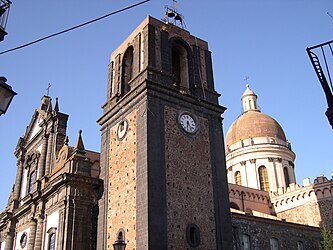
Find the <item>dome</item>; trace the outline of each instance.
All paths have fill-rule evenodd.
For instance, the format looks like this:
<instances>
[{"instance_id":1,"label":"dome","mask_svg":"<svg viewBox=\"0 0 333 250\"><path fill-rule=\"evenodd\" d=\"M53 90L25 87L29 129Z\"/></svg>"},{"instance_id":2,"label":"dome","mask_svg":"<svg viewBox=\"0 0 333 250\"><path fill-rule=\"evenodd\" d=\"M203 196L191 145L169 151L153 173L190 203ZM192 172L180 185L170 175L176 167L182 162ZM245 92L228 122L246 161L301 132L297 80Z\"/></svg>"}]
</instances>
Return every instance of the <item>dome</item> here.
<instances>
[{"instance_id":1,"label":"dome","mask_svg":"<svg viewBox=\"0 0 333 250\"><path fill-rule=\"evenodd\" d=\"M286 141L286 137L284 132L282 128L277 121L276 121L271 117L265 114L264 114L257 110L249 110L249 111L242 113L233 123L230 127L227 133L226 138L226 145L230 146L231 145L239 141L247 138L262 137L268 137L277 138Z\"/></svg>"}]
</instances>

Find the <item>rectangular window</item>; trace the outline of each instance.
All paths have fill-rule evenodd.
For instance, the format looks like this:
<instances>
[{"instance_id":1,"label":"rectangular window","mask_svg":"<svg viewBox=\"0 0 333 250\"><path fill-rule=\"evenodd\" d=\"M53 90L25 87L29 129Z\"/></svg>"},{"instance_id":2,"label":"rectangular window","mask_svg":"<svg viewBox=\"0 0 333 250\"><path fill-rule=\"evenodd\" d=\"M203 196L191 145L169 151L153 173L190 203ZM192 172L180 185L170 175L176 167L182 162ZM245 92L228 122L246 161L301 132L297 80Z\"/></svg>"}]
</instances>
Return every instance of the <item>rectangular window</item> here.
<instances>
[{"instance_id":1,"label":"rectangular window","mask_svg":"<svg viewBox=\"0 0 333 250\"><path fill-rule=\"evenodd\" d=\"M250 244L250 236L246 234L243 234L242 237L242 250L249 250L251 249Z\"/></svg>"},{"instance_id":2,"label":"rectangular window","mask_svg":"<svg viewBox=\"0 0 333 250\"><path fill-rule=\"evenodd\" d=\"M35 181L36 177L36 175L35 171L32 171L29 178L29 184L28 193L32 193L33 191L33 185Z\"/></svg>"},{"instance_id":3,"label":"rectangular window","mask_svg":"<svg viewBox=\"0 0 333 250\"><path fill-rule=\"evenodd\" d=\"M297 244L297 250L304 250L303 243L304 242L298 241Z\"/></svg>"},{"instance_id":4,"label":"rectangular window","mask_svg":"<svg viewBox=\"0 0 333 250\"><path fill-rule=\"evenodd\" d=\"M279 250L279 242L277 238L271 238L270 241L271 250Z\"/></svg>"}]
</instances>

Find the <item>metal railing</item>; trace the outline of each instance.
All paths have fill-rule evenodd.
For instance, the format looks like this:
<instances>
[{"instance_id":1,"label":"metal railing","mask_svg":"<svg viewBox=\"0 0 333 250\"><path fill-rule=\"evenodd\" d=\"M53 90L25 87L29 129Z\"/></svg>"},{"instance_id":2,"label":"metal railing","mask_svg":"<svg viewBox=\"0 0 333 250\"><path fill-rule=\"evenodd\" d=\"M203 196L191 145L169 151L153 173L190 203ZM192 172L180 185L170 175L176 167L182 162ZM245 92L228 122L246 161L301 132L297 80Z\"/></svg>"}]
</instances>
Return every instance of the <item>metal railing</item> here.
<instances>
[{"instance_id":1,"label":"metal railing","mask_svg":"<svg viewBox=\"0 0 333 250\"><path fill-rule=\"evenodd\" d=\"M333 88L332 79L330 71L331 68L333 71L333 40L327 42L307 48L306 50L311 61L313 67L319 80L324 91L328 106L326 113L325 113L332 127L333 127Z\"/></svg>"},{"instance_id":2,"label":"metal railing","mask_svg":"<svg viewBox=\"0 0 333 250\"><path fill-rule=\"evenodd\" d=\"M4 30L5 30L7 22L9 11L11 3L11 1L7 0L0 0L0 28Z\"/></svg>"}]
</instances>

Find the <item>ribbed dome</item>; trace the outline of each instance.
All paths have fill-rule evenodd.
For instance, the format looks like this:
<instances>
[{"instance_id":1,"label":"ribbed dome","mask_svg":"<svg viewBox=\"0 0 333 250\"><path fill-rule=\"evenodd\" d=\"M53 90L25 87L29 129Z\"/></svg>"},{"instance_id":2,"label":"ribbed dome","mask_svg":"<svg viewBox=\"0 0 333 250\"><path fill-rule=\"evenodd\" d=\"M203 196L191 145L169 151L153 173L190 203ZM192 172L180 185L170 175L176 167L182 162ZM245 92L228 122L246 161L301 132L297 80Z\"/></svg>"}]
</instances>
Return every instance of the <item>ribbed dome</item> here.
<instances>
[{"instance_id":1,"label":"ribbed dome","mask_svg":"<svg viewBox=\"0 0 333 250\"><path fill-rule=\"evenodd\" d=\"M250 111L245 112L238 117L233 123L229 129L226 136L226 145L229 146L239 141L247 138L262 137L269 137L278 138L286 142L286 137L284 132L280 125L271 117L258 111L252 110L248 110Z\"/></svg>"}]
</instances>

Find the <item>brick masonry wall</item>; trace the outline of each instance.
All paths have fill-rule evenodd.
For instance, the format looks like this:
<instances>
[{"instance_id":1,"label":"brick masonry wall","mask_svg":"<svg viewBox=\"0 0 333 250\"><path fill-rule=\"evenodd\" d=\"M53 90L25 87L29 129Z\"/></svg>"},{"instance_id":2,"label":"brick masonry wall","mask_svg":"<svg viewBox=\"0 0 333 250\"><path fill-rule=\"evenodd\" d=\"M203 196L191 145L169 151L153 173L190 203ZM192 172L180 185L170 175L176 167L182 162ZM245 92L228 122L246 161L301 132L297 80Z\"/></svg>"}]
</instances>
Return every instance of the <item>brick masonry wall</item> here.
<instances>
[{"instance_id":1,"label":"brick masonry wall","mask_svg":"<svg viewBox=\"0 0 333 250\"><path fill-rule=\"evenodd\" d=\"M109 174L108 183L108 197L107 220L107 249L113 249L112 245L117 238L117 233L119 229L123 229L125 233L126 249L132 250L136 249L136 242L135 238L136 234L136 165L136 119L137 111L134 110L126 116L128 123L128 128L127 133L124 139L120 141L117 138L117 129L118 125L113 126L110 130Z\"/></svg>"},{"instance_id":2,"label":"brick masonry wall","mask_svg":"<svg viewBox=\"0 0 333 250\"><path fill-rule=\"evenodd\" d=\"M191 249L186 240L186 227L191 223L196 224L200 230L201 245L197 249L203 249L207 250L216 248L214 211L210 149L208 125L208 120L198 116L199 130L195 136L190 136L183 133L177 123L177 118L178 114L176 109L166 106L164 111L165 117L165 145L166 165L167 219L168 249Z\"/></svg>"},{"instance_id":3,"label":"brick masonry wall","mask_svg":"<svg viewBox=\"0 0 333 250\"><path fill-rule=\"evenodd\" d=\"M312 203L307 203L302 206L296 207L276 214L280 218L286 219L285 220L287 221L297 223L314 226L320 226L321 218L319 207L317 202L310 202Z\"/></svg>"}]
</instances>

